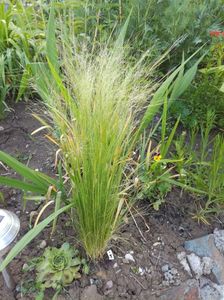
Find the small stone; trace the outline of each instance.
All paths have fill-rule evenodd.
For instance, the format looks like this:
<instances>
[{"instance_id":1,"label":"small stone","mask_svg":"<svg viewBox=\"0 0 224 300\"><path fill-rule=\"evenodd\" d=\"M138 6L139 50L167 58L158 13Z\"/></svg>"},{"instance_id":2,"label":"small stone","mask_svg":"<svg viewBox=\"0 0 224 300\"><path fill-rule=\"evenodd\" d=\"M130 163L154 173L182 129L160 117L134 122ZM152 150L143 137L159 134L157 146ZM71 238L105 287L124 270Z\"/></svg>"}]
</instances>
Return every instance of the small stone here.
<instances>
[{"instance_id":1,"label":"small stone","mask_svg":"<svg viewBox=\"0 0 224 300\"><path fill-rule=\"evenodd\" d=\"M173 268L170 270L171 274L176 275L178 275L178 273L177 269Z\"/></svg>"},{"instance_id":2,"label":"small stone","mask_svg":"<svg viewBox=\"0 0 224 300\"><path fill-rule=\"evenodd\" d=\"M186 272L192 277L191 269L190 268L186 258L186 254L184 251L179 253L178 252L177 257L180 262L180 263L183 267Z\"/></svg>"},{"instance_id":3,"label":"small stone","mask_svg":"<svg viewBox=\"0 0 224 300\"><path fill-rule=\"evenodd\" d=\"M212 282L212 281L205 277L202 277L200 280L200 285L201 299L204 300L220 300L224 299L224 285L218 285Z\"/></svg>"},{"instance_id":4,"label":"small stone","mask_svg":"<svg viewBox=\"0 0 224 300\"><path fill-rule=\"evenodd\" d=\"M153 245L153 247L155 247L161 245L161 242L155 242Z\"/></svg>"},{"instance_id":5,"label":"small stone","mask_svg":"<svg viewBox=\"0 0 224 300\"><path fill-rule=\"evenodd\" d=\"M170 268L168 264L167 264L163 266L162 267L162 272L164 273L170 270Z\"/></svg>"},{"instance_id":6,"label":"small stone","mask_svg":"<svg viewBox=\"0 0 224 300\"><path fill-rule=\"evenodd\" d=\"M132 255L133 254L128 253L125 255L125 259L128 261L136 262L135 261L135 260Z\"/></svg>"},{"instance_id":7,"label":"small stone","mask_svg":"<svg viewBox=\"0 0 224 300\"><path fill-rule=\"evenodd\" d=\"M4 131L4 127L0 126L0 131Z\"/></svg>"},{"instance_id":8,"label":"small stone","mask_svg":"<svg viewBox=\"0 0 224 300\"><path fill-rule=\"evenodd\" d=\"M114 263L113 268L117 268L118 267L118 263Z\"/></svg>"},{"instance_id":9,"label":"small stone","mask_svg":"<svg viewBox=\"0 0 224 300\"><path fill-rule=\"evenodd\" d=\"M47 242L44 240L42 240L39 246L40 249L44 249L47 245Z\"/></svg>"},{"instance_id":10,"label":"small stone","mask_svg":"<svg viewBox=\"0 0 224 300\"><path fill-rule=\"evenodd\" d=\"M196 278L200 278L202 276L203 272L203 267L201 262L201 258L194 253L190 253L192 254L187 255L187 259L191 268L191 269L194 273L196 276Z\"/></svg>"},{"instance_id":11,"label":"small stone","mask_svg":"<svg viewBox=\"0 0 224 300\"><path fill-rule=\"evenodd\" d=\"M188 241L185 242L185 249L194 253L202 257L209 257L213 260L214 264L213 268L212 269L212 273L215 277L217 281L220 285L224 285L224 267L223 269L224 261L224 257L218 249L215 243L214 235L213 234L209 234L200 238ZM217 244L217 240L216 238L216 242Z\"/></svg>"},{"instance_id":12,"label":"small stone","mask_svg":"<svg viewBox=\"0 0 224 300\"><path fill-rule=\"evenodd\" d=\"M143 276L145 273L146 272L145 269L144 269L140 267L139 267L138 271L139 275Z\"/></svg>"},{"instance_id":13,"label":"small stone","mask_svg":"<svg viewBox=\"0 0 224 300\"><path fill-rule=\"evenodd\" d=\"M180 225L178 229L180 233L183 233L185 230L185 228L181 226Z\"/></svg>"},{"instance_id":14,"label":"small stone","mask_svg":"<svg viewBox=\"0 0 224 300\"><path fill-rule=\"evenodd\" d=\"M24 263L23 267L22 268L23 271L26 271L28 268L29 267L27 263Z\"/></svg>"},{"instance_id":15,"label":"small stone","mask_svg":"<svg viewBox=\"0 0 224 300\"><path fill-rule=\"evenodd\" d=\"M196 279L191 279L189 280L188 280L177 287L174 287L170 289L165 291L158 299L161 300L201 300L200 295L199 285Z\"/></svg>"},{"instance_id":16,"label":"small stone","mask_svg":"<svg viewBox=\"0 0 224 300\"><path fill-rule=\"evenodd\" d=\"M20 213L19 209L17 212L16 210L16 214L19 215Z\"/></svg>"},{"instance_id":17,"label":"small stone","mask_svg":"<svg viewBox=\"0 0 224 300\"><path fill-rule=\"evenodd\" d=\"M124 258L122 260L123 264L129 264L129 260L128 260Z\"/></svg>"},{"instance_id":18,"label":"small stone","mask_svg":"<svg viewBox=\"0 0 224 300\"><path fill-rule=\"evenodd\" d=\"M224 254L224 230L220 230L216 229L214 231L214 239L215 245L219 251L223 254Z\"/></svg>"},{"instance_id":19,"label":"small stone","mask_svg":"<svg viewBox=\"0 0 224 300\"><path fill-rule=\"evenodd\" d=\"M202 260L203 274L205 275L209 275L211 272L214 265L214 264L213 260L209 257L203 257Z\"/></svg>"},{"instance_id":20,"label":"small stone","mask_svg":"<svg viewBox=\"0 0 224 300\"><path fill-rule=\"evenodd\" d=\"M108 290L113 288L113 282L114 281L111 280L107 281L107 282L105 286L105 289Z\"/></svg>"}]
</instances>

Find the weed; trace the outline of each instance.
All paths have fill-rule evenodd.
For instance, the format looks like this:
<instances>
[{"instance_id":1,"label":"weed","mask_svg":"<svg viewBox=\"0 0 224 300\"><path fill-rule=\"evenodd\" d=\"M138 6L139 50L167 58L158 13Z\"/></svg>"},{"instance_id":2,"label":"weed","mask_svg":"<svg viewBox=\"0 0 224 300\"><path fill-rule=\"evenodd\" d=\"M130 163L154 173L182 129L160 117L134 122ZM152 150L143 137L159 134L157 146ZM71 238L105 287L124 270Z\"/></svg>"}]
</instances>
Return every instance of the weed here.
<instances>
[{"instance_id":1,"label":"weed","mask_svg":"<svg viewBox=\"0 0 224 300\"><path fill-rule=\"evenodd\" d=\"M167 114L168 109L167 104L167 98L164 102L164 106L162 116L162 121L161 132L160 136L161 140L154 149L151 149L153 143L151 137L147 143L143 139L142 148L140 152L140 163L137 168L138 178L140 182L138 188L137 199L149 199L153 206L154 210L159 210L161 204L165 202L164 199L167 193L171 191L172 185L168 179L175 177L177 176L172 173L174 166L178 161L167 157L170 147L173 141L174 136L179 122L178 120L173 128L170 133L168 137L166 136Z\"/></svg>"},{"instance_id":2,"label":"weed","mask_svg":"<svg viewBox=\"0 0 224 300\"><path fill-rule=\"evenodd\" d=\"M202 123L200 129L201 142L197 142L198 135L197 134L198 131L192 130L192 133L190 137L190 142L187 146L183 138L183 134L175 143L176 151L175 159L181 159L181 164L177 165L179 169L184 170L185 177L182 180L182 187L196 194L200 195L199 199L201 199L200 208L195 218L204 220L206 216L212 213L218 213L222 211L224 198L223 199L224 186L223 182L224 176L223 168L224 164L223 153L224 155L224 142L223 137L219 134L214 135L211 130L214 126L215 115L212 111L208 111L206 120L206 124Z\"/></svg>"}]
</instances>

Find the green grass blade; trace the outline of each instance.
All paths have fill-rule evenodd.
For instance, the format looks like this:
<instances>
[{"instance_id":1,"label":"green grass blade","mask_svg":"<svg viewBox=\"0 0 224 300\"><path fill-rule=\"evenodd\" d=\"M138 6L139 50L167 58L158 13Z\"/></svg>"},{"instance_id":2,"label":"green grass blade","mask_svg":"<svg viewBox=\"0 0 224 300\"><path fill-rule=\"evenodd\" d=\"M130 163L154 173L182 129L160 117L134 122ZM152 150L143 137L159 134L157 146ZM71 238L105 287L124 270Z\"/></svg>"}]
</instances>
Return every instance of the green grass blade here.
<instances>
[{"instance_id":1,"label":"green grass blade","mask_svg":"<svg viewBox=\"0 0 224 300\"><path fill-rule=\"evenodd\" d=\"M42 194L47 192L46 188L42 188L39 186L35 186L37 185L27 183L16 179L7 178L7 177L0 176L0 184L3 185L14 188L26 191L29 192L40 193Z\"/></svg>"},{"instance_id":2,"label":"green grass blade","mask_svg":"<svg viewBox=\"0 0 224 300\"><path fill-rule=\"evenodd\" d=\"M166 157L166 155L169 149L173 139L179 123L180 119L180 117L179 117L176 122L169 136L167 141L164 143L164 147L162 148L161 153L162 157Z\"/></svg>"},{"instance_id":3,"label":"green grass blade","mask_svg":"<svg viewBox=\"0 0 224 300\"><path fill-rule=\"evenodd\" d=\"M55 203L55 213L59 210L61 205L61 201L62 193L60 192L58 192L56 196ZM53 221L52 230L51 234L53 234L55 232L57 221L57 217L55 217Z\"/></svg>"},{"instance_id":4,"label":"green grass blade","mask_svg":"<svg viewBox=\"0 0 224 300\"><path fill-rule=\"evenodd\" d=\"M55 15L55 7L54 9L55 2L56 1L52 0L48 24L47 27L47 31L46 50L47 56L57 72L59 72L59 66L57 49L56 38L56 34Z\"/></svg>"},{"instance_id":5,"label":"green grass blade","mask_svg":"<svg viewBox=\"0 0 224 300\"><path fill-rule=\"evenodd\" d=\"M188 185L182 183L176 180L168 178L167 178L163 179L163 180L173 185L175 185L182 188L182 189L187 190L194 193L198 194L207 195L207 192L196 188L194 188Z\"/></svg>"},{"instance_id":6,"label":"green grass blade","mask_svg":"<svg viewBox=\"0 0 224 300\"><path fill-rule=\"evenodd\" d=\"M167 95L165 96L164 105L162 117L162 129L161 140L163 146L165 142L166 131L167 117L168 103L167 99Z\"/></svg>"},{"instance_id":7,"label":"green grass blade","mask_svg":"<svg viewBox=\"0 0 224 300\"><path fill-rule=\"evenodd\" d=\"M48 189L49 185L53 185L57 186L57 182L53 179L50 177L38 171L35 171L26 166L11 156L1 151L0 152L0 161L1 161L17 172L18 174L31 181L41 188L43 188Z\"/></svg>"}]
</instances>

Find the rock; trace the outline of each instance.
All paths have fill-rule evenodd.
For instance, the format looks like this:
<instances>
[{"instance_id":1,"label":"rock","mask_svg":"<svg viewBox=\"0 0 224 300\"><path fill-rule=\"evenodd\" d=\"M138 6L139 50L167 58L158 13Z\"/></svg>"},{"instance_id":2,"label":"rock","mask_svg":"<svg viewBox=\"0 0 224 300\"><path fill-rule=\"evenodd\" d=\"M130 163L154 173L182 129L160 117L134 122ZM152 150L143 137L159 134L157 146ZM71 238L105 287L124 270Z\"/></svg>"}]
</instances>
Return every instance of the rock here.
<instances>
[{"instance_id":1,"label":"rock","mask_svg":"<svg viewBox=\"0 0 224 300\"><path fill-rule=\"evenodd\" d=\"M169 286L171 284L179 285L180 283L179 278L179 274L177 270L177 269L174 268L169 266L168 264L167 264L162 267L162 271L164 274L165 281L164 279L163 284L165 286Z\"/></svg>"},{"instance_id":2,"label":"rock","mask_svg":"<svg viewBox=\"0 0 224 300\"><path fill-rule=\"evenodd\" d=\"M179 253L178 252L177 257L180 262L180 263L183 267L186 272L192 277L192 275L191 270L187 261L186 254L184 251Z\"/></svg>"},{"instance_id":3,"label":"rock","mask_svg":"<svg viewBox=\"0 0 224 300\"><path fill-rule=\"evenodd\" d=\"M162 267L162 272L164 273L168 271L169 271L170 268L168 264L167 264L163 266Z\"/></svg>"},{"instance_id":4,"label":"rock","mask_svg":"<svg viewBox=\"0 0 224 300\"><path fill-rule=\"evenodd\" d=\"M125 260L135 262L135 260L132 255L133 254L127 253L125 256Z\"/></svg>"},{"instance_id":5,"label":"rock","mask_svg":"<svg viewBox=\"0 0 224 300\"><path fill-rule=\"evenodd\" d=\"M0 131L4 131L4 127L0 126Z\"/></svg>"},{"instance_id":6,"label":"rock","mask_svg":"<svg viewBox=\"0 0 224 300\"><path fill-rule=\"evenodd\" d=\"M223 300L224 298L224 285L221 286L214 283L210 280L208 278L202 277L200 280L200 286L201 300Z\"/></svg>"},{"instance_id":7,"label":"rock","mask_svg":"<svg viewBox=\"0 0 224 300\"><path fill-rule=\"evenodd\" d=\"M105 286L105 289L108 290L113 288L113 282L114 281L111 280L107 281L107 282Z\"/></svg>"},{"instance_id":8,"label":"rock","mask_svg":"<svg viewBox=\"0 0 224 300\"><path fill-rule=\"evenodd\" d=\"M24 263L22 267L22 270L25 271L29 268L29 265L26 263Z\"/></svg>"},{"instance_id":9,"label":"rock","mask_svg":"<svg viewBox=\"0 0 224 300\"><path fill-rule=\"evenodd\" d=\"M187 254L187 259L192 271L193 271L196 276L197 279L201 277L203 273L203 268L202 264L201 259L200 257L193 253L192 253L188 255Z\"/></svg>"},{"instance_id":10,"label":"rock","mask_svg":"<svg viewBox=\"0 0 224 300\"><path fill-rule=\"evenodd\" d=\"M104 297L100 295L97 291L97 289L96 285L93 285L86 287L83 291L81 295L81 296L80 300L104 300Z\"/></svg>"},{"instance_id":11,"label":"rock","mask_svg":"<svg viewBox=\"0 0 224 300\"><path fill-rule=\"evenodd\" d=\"M161 242L155 242L153 245L153 247L157 247L157 246L161 245Z\"/></svg>"},{"instance_id":12,"label":"rock","mask_svg":"<svg viewBox=\"0 0 224 300\"><path fill-rule=\"evenodd\" d=\"M47 245L47 242L44 240L42 240L39 246L40 249L44 249Z\"/></svg>"},{"instance_id":13,"label":"rock","mask_svg":"<svg viewBox=\"0 0 224 300\"><path fill-rule=\"evenodd\" d=\"M186 229L182 226L179 226L178 229L180 233L183 233L185 230Z\"/></svg>"},{"instance_id":14,"label":"rock","mask_svg":"<svg viewBox=\"0 0 224 300\"><path fill-rule=\"evenodd\" d=\"M191 279L183 283L178 287L174 287L170 289L165 291L159 298L159 300L201 300L200 298L200 294L199 285L198 281L194 279Z\"/></svg>"},{"instance_id":15,"label":"rock","mask_svg":"<svg viewBox=\"0 0 224 300\"><path fill-rule=\"evenodd\" d=\"M216 229L214 231L214 239L215 245L219 251L223 254L224 254L224 230L220 230Z\"/></svg>"},{"instance_id":16,"label":"rock","mask_svg":"<svg viewBox=\"0 0 224 300\"><path fill-rule=\"evenodd\" d=\"M208 275L211 273L213 266L214 268L214 263L213 259L212 259L209 257L203 257L202 260L203 273L204 275Z\"/></svg>"},{"instance_id":17,"label":"rock","mask_svg":"<svg viewBox=\"0 0 224 300\"><path fill-rule=\"evenodd\" d=\"M118 263L114 263L113 268L117 268L118 267Z\"/></svg>"},{"instance_id":18,"label":"rock","mask_svg":"<svg viewBox=\"0 0 224 300\"><path fill-rule=\"evenodd\" d=\"M143 268L139 267L138 270L139 275L143 276L145 274L146 270Z\"/></svg>"},{"instance_id":19,"label":"rock","mask_svg":"<svg viewBox=\"0 0 224 300\"><path fill-rule=\"evenodd\" d=\"M224 284L224 267L223 269L224 261L224 257L218 249L215 244L214 235L210 234L203 237L185 242L185 249L192 252L201 257L210 257L213 261L213 266L211 271L214 275L217 281L217 283L222 284L220 285Z\"/></svg>"}]
</instances>

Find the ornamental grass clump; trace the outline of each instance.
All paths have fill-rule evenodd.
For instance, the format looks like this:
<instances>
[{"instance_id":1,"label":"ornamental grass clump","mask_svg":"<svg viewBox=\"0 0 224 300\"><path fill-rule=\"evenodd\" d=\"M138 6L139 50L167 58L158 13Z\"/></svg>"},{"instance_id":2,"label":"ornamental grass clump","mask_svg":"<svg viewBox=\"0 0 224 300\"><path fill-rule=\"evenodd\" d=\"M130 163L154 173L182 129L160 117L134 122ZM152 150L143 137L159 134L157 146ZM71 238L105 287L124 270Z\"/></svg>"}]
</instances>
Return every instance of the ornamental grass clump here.
<instances>
[{"instance_id":1,"label":"ornamental grass clump","mask_svg":"<svg viewBox=\"0 0 224 300\"><path fill-rule=\"evenodd\" d=\"M130 67L122 53L115 53L106 48L101 49L97 55L93 56L89 53L87 48L83 47L81 51L77 51L72 55L64 49L62 54L64 79L68 88L70 97L64 97L53 89L52 94L53 103L48 103L53 120L60 133L59 143L63 155L64 165L70 179L72 187L72 193L71 200L74 205L73 218L75 225L78 230L80 239L89 256L95 259L101 256L122 218L124 197L122 193L122 184L123 170L131 155L133 133L137 125L136 115L145 103L150 93L151 83L143 80L144 68L138 66Z\"/></svg>"},{"instance_id":2,"label":"ornamental grass clump","mask_svg":"<svg viewBox=\"0 0 224 300\"><path fill-rule=\"evenodd\" d=\"M170 103L178 97L188 86L196 73L198 61L191 69L184 73L184 66L189 59L183 62L161 85L153 95L155 84L150 81L155 67L160 61L151 66L145 63L146 54L134 63L130 63L130 59L123 45L124 37L128 22L125 23L115 43L94 45L94 49L87 43L78 41L70 32L65 23L58 25L59 39L58 46L55 35L56 30L53 6L49 18L47 37L47 64L41 63L33 65L32 69L35 74L37 91L45 102L55 126L64 167L70 179L71 191L69 198L72 207L71 212L72 219L80 240L89 257L96 259L103 255L108 244L121 222L125 212L126 195L124 191L125 181L124 171L140 135L149 124L167 97Z\"/></svg>"}]
</instances>

